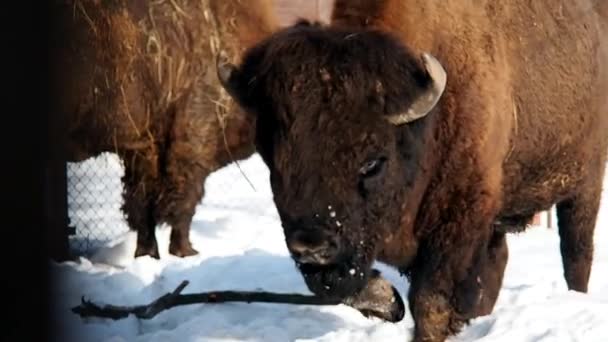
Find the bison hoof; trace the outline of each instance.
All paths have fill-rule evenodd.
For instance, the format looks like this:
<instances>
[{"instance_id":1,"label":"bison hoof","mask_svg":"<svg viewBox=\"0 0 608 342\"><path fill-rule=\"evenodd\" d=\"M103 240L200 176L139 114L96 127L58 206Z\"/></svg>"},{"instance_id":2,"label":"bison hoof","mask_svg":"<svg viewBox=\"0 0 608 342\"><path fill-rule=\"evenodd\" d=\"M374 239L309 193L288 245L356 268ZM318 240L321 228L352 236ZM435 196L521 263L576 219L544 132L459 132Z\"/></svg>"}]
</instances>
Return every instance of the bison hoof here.
<instances>
[{"instance_id":1,"label":"bison hoof","mask_svg":"<svg viewBox=\"0 0 608 342\"><path fill-rule=\"evenodd\" d=\"M169 250L170 254L183 258L185 257L192 256L199 254L199 252L190 246L181 246L177 247L173 246L170 246Z\"/></svg>"},{"instance_id":2,"label":"bison hoof","mask_svg":"<svg viewBox=\"0 0 608 342\"><path fill-rule=\"evenodd\" d=\"M135 258L137 258L143 256L149 256L156 259L160 259L158 248L156 244L151 245L153 246L148 246L138 245L135 252Z\"/></svg>"}]
</instances>

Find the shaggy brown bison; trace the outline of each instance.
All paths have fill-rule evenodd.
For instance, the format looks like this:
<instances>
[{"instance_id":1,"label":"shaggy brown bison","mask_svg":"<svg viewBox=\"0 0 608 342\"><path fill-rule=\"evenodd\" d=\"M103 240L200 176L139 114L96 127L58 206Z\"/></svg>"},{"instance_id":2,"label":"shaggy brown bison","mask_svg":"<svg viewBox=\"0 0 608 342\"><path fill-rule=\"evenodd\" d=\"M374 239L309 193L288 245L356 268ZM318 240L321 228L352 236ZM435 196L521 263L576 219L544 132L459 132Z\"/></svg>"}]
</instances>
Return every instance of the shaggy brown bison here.
<instances>
[{"instance_id":1,"label":"shaggy brown bison","mask_svg":"<svg viewBox=\"0 0 608 342\"><path fill-rule=\"evenodd\" d=\"M135 256L148 255L159 258L155 232L155 226L165 223L172 227L169 253L182 257L196 254L189 241L189 229L196 205L203 195L204 180L212 171L253 154L253 121L244 115L223 90L216 77L215 56L221 47L236 62L243 50L269 34L276 26L270 0L239 1L235 0L109 1L84 0L54 0L52 10L55 30L51 44L54 85L53 103L55 115L66 115L68 122L68 160L79 161L106 151L117 153L124 162L125 172L123 183L125 187L123 208L130 228L139 232Z\"/></svg>"},{"instance_id":2,"label":"shaggy brown bison","mask_svg":"<svg viewBox=\"0 0 608 342\"><path fill-rule=\"evenodd\" d=\"M586 293L593 253L593 234L608 146L608 43L599 23L606 20L590 1L541 0L535 1L384 0L337 0L329 27L303 22L274 34L248 51L238 67L219 58L218 76L230 94L257 119L256 147L270 170L271 185L289 249L310 290L319 295L345 297L364 288L374 259L395 266L410 278L409 306L416 324L415 341L441 341L458 332L467 320L491 312L499 292L508 255L505 233L524 225L538 212L557 204L565 280L569 288Z\"/></svg>"}]
</instances>

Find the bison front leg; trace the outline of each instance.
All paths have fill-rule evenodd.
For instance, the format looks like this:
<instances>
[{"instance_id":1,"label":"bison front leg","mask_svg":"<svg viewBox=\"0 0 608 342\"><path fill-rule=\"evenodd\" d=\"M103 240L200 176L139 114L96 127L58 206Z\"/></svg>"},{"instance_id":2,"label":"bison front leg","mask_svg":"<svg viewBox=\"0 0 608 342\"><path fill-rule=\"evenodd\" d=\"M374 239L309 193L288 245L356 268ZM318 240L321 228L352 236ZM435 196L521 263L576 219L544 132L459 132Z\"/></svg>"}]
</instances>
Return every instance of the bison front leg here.
<instances>
[{"instance_id":1,"label":"bison front leg","mask_svg":"<svg viewBox=\"0 0 608 342\"><path fill-rule=\"evenodd\" d=\"M508 248L505 233L495 232L490 240L487 250L487 258L484 259L485 263L481 265L479 283L481 290L481 298L479 303L471 318L487 315L491 313L493 309L502 286L505 268L508 260Z\"/></svg>"},{"instance_id":2,"label":"bison front leg","mask_svg":"<svg viewBox=\"0 0 608 342\"><path fill-rule=\"evenodd\" d=\"M199 254L197 250L193 248L189 237L191 222L194 214L197 201L193 202L184 203L182 210L175 213L167 218L167 222L171 225L172 229L170 238L169 253L179 257L185 257ZM202 192L199 192L202 196Z\"/></svg>"},{"instance_id":3,"label":"bison front leg","mask_svg":"<svg viewBox=\"0 0 608 342\"><path fill-rule=\"evenodd\" d=\"M452 240L448 243L437 244L430 242L423 247L416 266L412 271L412 282L409 295L411 311L416 325L414 341L444 341L448 336L458 333L468 320L491 312L501 287L508 254L504 233L495 233L491 238L489 232L484 232L469 242Z\"/></svg>"},{"instance_id":4,"label":"bison front leg","mask_svg":"<svg viewBox=\"0 0 608 342\"><path fill-rule=\"evenodd\" d=\"M184 159L185 160L173 160L167 173L167 177L163 185L158 208L158 221L167 223L172 228L171 233L169 249L170 254L180 257L194 256L199 252L193 248L189 236L191 223L195 212L196 206L200 201L203 195L203 186L208 173L196 164Z\"/></svg>"},{"instance_id":5,"label":"bison front leg","mask_svg":"<svg viewBox=\"0 0 608 342\"><path fill-rule=\"evenodd\" d=\"M156 160L153 153L144 153L140 154L135 152L133 153L127 153L122 157L125 164L125 173L123 177L124 191L123 197L124 201L122 209L126 216L127 221L131 230L137 231L137 245L135 253L135 257L148 255L156 259L160 259L155 233L156 223L154 219L154 208L158 192L157 187L158 181L155 176L156 166Z\"/></svg>"}]
</instances>

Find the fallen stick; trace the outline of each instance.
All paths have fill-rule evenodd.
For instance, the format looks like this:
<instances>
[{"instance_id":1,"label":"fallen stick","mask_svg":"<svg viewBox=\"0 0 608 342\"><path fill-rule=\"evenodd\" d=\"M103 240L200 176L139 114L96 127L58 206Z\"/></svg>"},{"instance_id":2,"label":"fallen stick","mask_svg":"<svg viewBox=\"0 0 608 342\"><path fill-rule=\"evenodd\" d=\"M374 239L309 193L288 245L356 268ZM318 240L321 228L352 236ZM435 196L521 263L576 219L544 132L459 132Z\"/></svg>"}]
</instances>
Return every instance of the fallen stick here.
<instances>
[{"instance_id":1,"label":"fallen stick","mask_svg":"<svg viewBox=\"0 0 608 342\"><path fill-rule=\"evenodd\" d=\"M371 280L367 288L360 294L342 301L335 299L327 299L311 295L274 293L261 291L252 292L244 291L219 291L190 294L180 294L189 283L186 279L173 292L165 294L147 305L127 306L104 305L100 306L82 298L79 306L73 307L72 311L82 317L95 317L108 318L116 320L125 318L132 314L141 319L150 319L165 310L178 306L200 303L250 302L278 303L304 305L331 305L346 304L358 310L366 317L372 316L393 322L402 320L405 310L403 302L397 291L378 275ZM389 294L387 290L393 290Z\"/></svg>"},{"instance_id":2,"label":"fallen stick","mask_svg":"<svg viewBox=\"0 0 608 342\"><path fill-rule=\"evenodd\" d=\"M155 300L151 303L146 305L130 306L121 306L109 305L99 306L82 298L80 306L72 308L72 311L82 317L94 317L110 318L115 320L125 318L130 314L134 314L138 318L145 319L149 319L155 316L159 313L170 308L177 306L199 303L250 302L281 303L307 305L336 305L342 302L335 300L323 299L315 296L296 294L283 294L268 292L220 291L190 294L180 294L189 283L186 279L172 292L164 295Z\"/></svg>"}]
</instances>

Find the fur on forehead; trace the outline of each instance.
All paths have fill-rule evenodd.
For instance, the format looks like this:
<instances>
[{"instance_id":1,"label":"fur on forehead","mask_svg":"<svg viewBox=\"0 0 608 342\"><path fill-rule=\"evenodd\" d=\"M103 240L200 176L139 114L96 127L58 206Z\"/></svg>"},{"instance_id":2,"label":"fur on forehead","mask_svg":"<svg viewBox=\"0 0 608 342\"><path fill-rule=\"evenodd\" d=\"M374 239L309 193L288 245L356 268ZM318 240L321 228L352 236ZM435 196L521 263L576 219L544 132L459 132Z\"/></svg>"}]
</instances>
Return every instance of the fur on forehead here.
<instances>
[{"instance_id":1,"label":"fur on forehead","mask_svg":"<svg viewBox=\"0 0 608 342\"><path fill-rule=\"evenodd\" d=\"M406 110L431 81L422 64L421 59L389 33L377 31L354 29L340 29L299 21L296 25L276 33L246 53L239 74L241 101L260 115L274 114L279 121L288 124L298 117L328 113L332 115L365 116L359 118L367 121Z\"/></svg>"}]
</instances>

